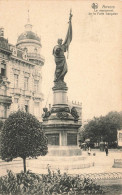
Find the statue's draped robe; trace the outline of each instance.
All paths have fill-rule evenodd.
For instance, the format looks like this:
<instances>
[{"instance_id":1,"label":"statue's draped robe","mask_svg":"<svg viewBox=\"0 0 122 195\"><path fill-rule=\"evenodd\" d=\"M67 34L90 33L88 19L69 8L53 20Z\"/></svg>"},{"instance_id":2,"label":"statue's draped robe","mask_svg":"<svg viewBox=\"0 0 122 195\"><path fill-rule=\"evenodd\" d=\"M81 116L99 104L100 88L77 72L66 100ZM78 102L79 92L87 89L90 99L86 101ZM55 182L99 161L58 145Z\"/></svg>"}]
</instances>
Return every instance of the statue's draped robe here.
<instances>
[{"instance_id":1,"label":"statue's draped robe","mask_svg":"<svg viewBox=\"0 0 122 195\"><path fill-rule=\"evenodd\" d=\"M56 82L63 81L64 79L64 77L67 72L67 64L66 59L64 55L64 53L66 50L66 45L59 45L55 46L53 50L53 54L55 58L56 68L55 73L55 77L54 81Z\"/></svg>"},{"instance_id":2,"label":"statue's draped robe","mask_svg":"<svg viewBox=\"0 0 122 195\"><path fill-rule=\"evenodd\" d=\"M67 64L66 59L64 53L64 52L68 51L70 43L72 40L72 26L71 19L70 17L69 24L69 25L66 37L64 43L61 45L59 45L55 46L53 50L53 54L55 58L56 68L55 73L55 77L54 81L57 82L62 81L62 82L64 81L64 77L68 70L67 68Z\"/></svg>"}]
</instances>

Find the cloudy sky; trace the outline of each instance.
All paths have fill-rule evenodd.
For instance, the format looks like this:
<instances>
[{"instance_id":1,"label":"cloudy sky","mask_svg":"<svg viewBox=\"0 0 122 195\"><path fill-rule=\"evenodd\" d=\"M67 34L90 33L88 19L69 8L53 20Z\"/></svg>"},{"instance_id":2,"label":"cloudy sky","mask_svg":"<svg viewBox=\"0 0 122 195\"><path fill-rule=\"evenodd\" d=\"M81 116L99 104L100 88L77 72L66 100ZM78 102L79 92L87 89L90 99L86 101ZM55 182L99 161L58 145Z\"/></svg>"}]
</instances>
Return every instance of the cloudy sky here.
<instances>
[{"instance_id":1,"label":"cloudy sky","mask_svg":"<svg viewBox=\"0 0 122 195\"><path fill-rule=\"evenodd\" d=\"M120 1L98 1L98 9L101 10L103 5L108 6L114 6L113 12L118 13L117 15L93 15L93 10L91 7L92 1L85 1L87 0L79 1L41 1L0 1L0 26L5 27L5 36L11 44L16 44L17 36L24 31L24 26L27 21L27 10L30 9L30 19L33 26L33 31L37 33L41 37L42 47L42 54L45 58L45 64L43 68L43 78L42 89L45 97L44 106L47 100L47 104L52 103L52 91L55 67L54 59L52 53L53 48L57 43L57 39L60 38L65 39L68 26L68 21L70 8L72 9L73 15L72 21L73 29L73 38L69 50L69 59L67 59L68 67L68 72L65 77L68 87L68 99L72 101L82 102L83 111L83 120L90 119L95 116L105 115L110 111L118 111L122 110L122 95L121 91L122 85L121 86L122 80L121 61L122 61L120 36L121 32L120 17ZM92 15L88 14L92 12Z\"/></svg>"}]
</instances>

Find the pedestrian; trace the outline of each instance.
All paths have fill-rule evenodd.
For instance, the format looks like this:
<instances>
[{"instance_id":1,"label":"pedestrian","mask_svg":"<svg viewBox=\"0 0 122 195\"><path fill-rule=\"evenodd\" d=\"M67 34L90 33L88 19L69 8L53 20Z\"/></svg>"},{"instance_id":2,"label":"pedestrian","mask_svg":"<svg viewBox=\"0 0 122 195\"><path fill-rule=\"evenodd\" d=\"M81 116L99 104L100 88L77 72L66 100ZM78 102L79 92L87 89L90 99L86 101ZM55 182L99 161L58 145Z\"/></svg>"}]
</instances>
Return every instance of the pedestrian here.
<instances>
[{"instance_id":1,"label":"pedestrian","mask_svg":"<svg viewBox=\"0 0 122 195\"><path fill-rule=\"evenodd\" d=\"M106 157L107 155L108 157L108 146L105 146Z\"/></svg>"},{"instance_id":2,"label":"pedestrian","mask_svg":"<svg viewBox=\"0 0 122 195\"><path fill-rule=\"evenodd\" d=\"M91 148L89 146L88 150L88 154L90 157L91 153Z\"/></svg>"}]
</instances>

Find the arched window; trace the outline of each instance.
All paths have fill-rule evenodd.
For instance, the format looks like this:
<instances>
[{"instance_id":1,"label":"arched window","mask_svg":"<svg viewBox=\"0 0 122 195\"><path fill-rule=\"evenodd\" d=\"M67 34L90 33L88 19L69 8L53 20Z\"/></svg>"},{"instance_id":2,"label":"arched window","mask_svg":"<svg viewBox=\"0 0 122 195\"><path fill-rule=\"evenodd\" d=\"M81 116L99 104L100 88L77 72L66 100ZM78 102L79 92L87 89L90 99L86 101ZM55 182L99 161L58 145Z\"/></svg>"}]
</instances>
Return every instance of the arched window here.
<instances>
[{"instance_id":1,"label":"arched window","mask_svg":"<svg viewBox=\"0 0 122 195\"><path fill-rule=\"evenodd\" d=\"M28 51L28 50L25 46L24 49L27 53Z\"/></svg>"}]
</instances>

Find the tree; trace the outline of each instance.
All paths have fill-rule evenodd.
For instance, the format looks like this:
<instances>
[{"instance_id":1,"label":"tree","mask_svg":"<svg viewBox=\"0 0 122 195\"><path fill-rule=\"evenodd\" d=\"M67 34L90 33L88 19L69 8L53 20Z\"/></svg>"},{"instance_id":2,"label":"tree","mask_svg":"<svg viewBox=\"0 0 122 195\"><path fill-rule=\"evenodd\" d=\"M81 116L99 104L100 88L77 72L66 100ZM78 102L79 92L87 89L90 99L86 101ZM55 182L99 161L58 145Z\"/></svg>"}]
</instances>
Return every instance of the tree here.
<instances>
[{"instance_id":1,"label":"tree","mask_svg":"<svg viewBox=\"0 0 122 195\"><path fill-rule=\"evenodd\" d=\"M107 127L105 142L107 139L107 142L111 144L112 143L116 141L117 139L117 130L120 129L121 129L122 115L121 111L120 113L118 112L110 112L106 115L105 119L106 129Z\"/></svg>"},{"instance_id":2,"label":"tree","mask_svg":"<svg viewBox=\"0 0 122 195\"><path fill-rule=\"evenodd\" d=\"M84 126L83 136L85 139L85 140L89 138L90 140L90 142L94 143L95 142L99 142L100 140L100 135L98 129L98 118L94 118L94 119L90 121L86 124Z\"/></svg>"},{"instance_id":3,"label":"tree","mask_svg":"<svg viewBox=\"0 0 122 195\"><path fill-rule=\"evenodd\" d=\"M4 122L0 120L0 131L3 126Z\"/></svg>"},{"instance_id":4,"label":"tree","mask_svg":"<svg viewBox=\"0 0 122 195\"><path fill-rule=\"evenodd\" d=\"M47 144L47 139L45 135L40 122L32 115L28 113L26 113L22 111L18 111L15 113L11 114L5 122L1 133L1 154L2 160L8 161L8 162L13 160L14 158L21 157L23 160L24 172L26 172L26 158L29 157L33 157L46 155L48 151Z\"/></svg>"},{"instance_id":5,"label":"tree","mask_svg":"<svg viewBox=\"0 0 122 195\"><path fill-rule=\"evenodd\" d=\"M98 118L95 117L90 121L86 124L84 126L84 132L83 130L82 135L85 139L89 138L92 143L98 142L96 143L99 143L102 139L104 142L108 142L111 145L113 143L117 140L117 130L121 128L122 126L122 112L118 113L119 112L109 112L106 116L102 116Z\"/></svg>"}]
</instances>

